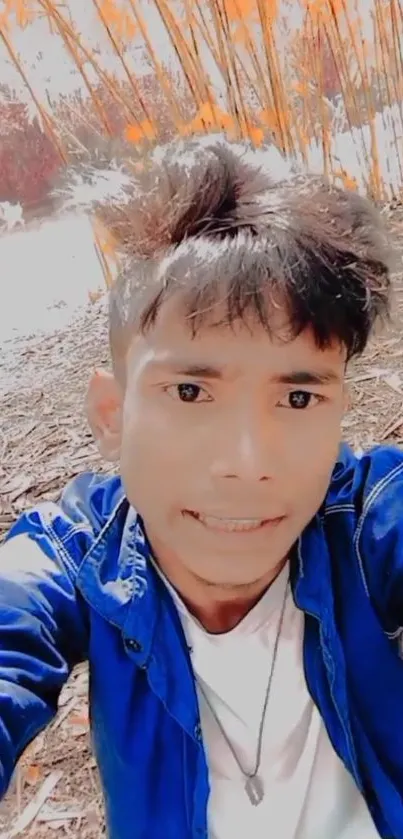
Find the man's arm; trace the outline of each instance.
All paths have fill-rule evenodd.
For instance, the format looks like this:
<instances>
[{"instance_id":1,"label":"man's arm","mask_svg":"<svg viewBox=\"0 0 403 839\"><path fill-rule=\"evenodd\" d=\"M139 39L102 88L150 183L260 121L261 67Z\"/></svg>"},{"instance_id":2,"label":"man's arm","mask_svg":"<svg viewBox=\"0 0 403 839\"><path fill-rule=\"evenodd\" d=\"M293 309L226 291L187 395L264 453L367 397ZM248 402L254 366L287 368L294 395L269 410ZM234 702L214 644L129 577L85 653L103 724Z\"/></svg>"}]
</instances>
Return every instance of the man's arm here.
<instances>
[{"instance_id":1,"label":"man's arm","mask_svg":"<svg viewBox=\"0 0 403 839\"><path fill-rule=\"evenodd\" d=\"M105 478L86 474L71 482L65 491L59 504L42 504L19 519L0 548L0 800L5 793L18 758L33 738L49 723L56 712L59 694L73 667L87 657L88 630L86 607L75 586L77 572L83 558L104 523Z\"/></svg>"}]
</instances>

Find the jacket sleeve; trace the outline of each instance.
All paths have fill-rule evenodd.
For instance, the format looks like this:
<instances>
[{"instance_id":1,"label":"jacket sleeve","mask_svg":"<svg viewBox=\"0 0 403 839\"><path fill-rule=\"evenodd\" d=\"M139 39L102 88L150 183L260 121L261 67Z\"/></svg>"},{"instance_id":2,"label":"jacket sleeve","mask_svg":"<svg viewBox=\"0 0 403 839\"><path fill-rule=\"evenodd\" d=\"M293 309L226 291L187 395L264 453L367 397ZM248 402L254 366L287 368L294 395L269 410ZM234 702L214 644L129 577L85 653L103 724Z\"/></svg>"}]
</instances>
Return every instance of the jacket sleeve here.
<instances>
[{"instance_id":1,"label":"jacket sleeve","mask_svg":"<svg viewBox=\"0 0 403 839\"><path fill-rule=\"evenodd\" d=\"M73 667L87 657L88 627L86 608L75 587L76 576L82 560L105 522L105 478L87 473L72 481L63 493L59 504L45 503L22 515L10 531L0 549L0 799L4 796L17 761L28 744L51 720L56 712L60 691Z\"/></svg>"},{"instance_id":2,"label":"jacket sleeve","mask_svg":"<svg viewBox=\"0 0 403 839\"><path fill-rule=\"evenodd\" d=\"M357 472L357 481L361 486L358 522L354 544L359 566L367 593L376 610L385 631L393 638L397 639L403 635L403 452L397 448L379 446L363 457Z\"/></svg>"}]
</instances>

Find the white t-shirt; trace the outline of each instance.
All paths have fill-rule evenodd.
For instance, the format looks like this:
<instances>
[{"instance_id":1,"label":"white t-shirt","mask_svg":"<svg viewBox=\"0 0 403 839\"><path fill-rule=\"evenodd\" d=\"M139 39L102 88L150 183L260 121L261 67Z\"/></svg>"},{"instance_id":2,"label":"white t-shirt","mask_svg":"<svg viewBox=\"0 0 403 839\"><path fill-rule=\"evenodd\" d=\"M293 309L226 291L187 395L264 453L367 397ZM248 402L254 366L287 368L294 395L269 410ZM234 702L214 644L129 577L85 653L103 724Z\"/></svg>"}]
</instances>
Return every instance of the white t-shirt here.
<instances>
[{"instance_id":1,"label":"white t-shirt","mask_svg":"<svg viewBox=\"0 0 403 839\"><path fill-rule=\"evenodd\" d=\"M269 839L274 836L278 839L376 839L378 835L363 798L332 746L319 713L308 692L303 670L302 646L304 614L296 608L289 589L264 726L262 755L259 773L265 792L262 802L257 806L252 805L244 789L245 780L201 692L198 688L202 729L210 776L211 792L209 802L209 839ZM258 603L234 630L222 635L209 635L191 614L166 580L179 612L191 654L197 685L201 685L244 768L252 772L255 765L259 727L288 576L286 567Z\"/></svg>"}]
</instances>

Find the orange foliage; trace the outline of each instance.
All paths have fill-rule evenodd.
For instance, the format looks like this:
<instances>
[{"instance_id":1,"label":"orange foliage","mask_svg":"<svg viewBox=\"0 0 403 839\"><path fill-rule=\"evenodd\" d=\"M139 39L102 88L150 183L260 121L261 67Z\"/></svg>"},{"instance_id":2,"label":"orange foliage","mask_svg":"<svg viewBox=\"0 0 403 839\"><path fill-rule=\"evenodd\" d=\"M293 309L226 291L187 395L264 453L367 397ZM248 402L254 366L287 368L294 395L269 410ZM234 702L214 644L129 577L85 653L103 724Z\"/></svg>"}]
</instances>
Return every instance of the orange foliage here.
<instances>
[{"instance_id":1,"label":"orange foliage","mask_svg":"<svg viewBox=\"0 0 403 839\"><path fill-rule=\"evenodd\" d=\"M349 175L349 173L343 168L333 172L334 177L336 182L341 180L342 186L346 189L350 189L348 190L356 191L358 187L357 179L353 176Z\"/></svg>"},{"instance_id":2,"label":"orange foliage","mask_svg":"<svg viewBox=\"0 0 403 839\"><path fill-rule=\"evenodd\" d=\"M265 131L261 127L253 125L247 121L246 127L246 131L248 136L255 146L259 146L263 144L265 137Z\"/></svg>"},{"instance_id":3,"label":"orange foliage","mask_svg":"<svg viewBox=\"0 0 403 839\"><path fill-rule=\"evenodd\" d=\"M239 22L241 16L244 19L256 14L257 10L256 4L256 0L223 0L223 4L228 18L231 22ZM268 4L271 0L267 0Z\"/></svg>"},{"instance_id":4,"label":"orange foliage","mask_svg":"<svg viewBox=\"0 0 403 839\"><path fill-rule=\"evenodd\" d=\"M220 109L217 105L207 102L202 104L196 116L187 124L183 126L182 133L187 134L199 133L205 130L210 130L216 128L226 131L234 128L234 120L229 114Z\"/></svg>"},{"instance_id":5,"label":"orange foliage","mask_svg":"<svg viewBox=\"0 0 403 839\"><path fill-rule=\"evenodd\" d=\"M266 129L265 134L267 134L267 129L268 129L275 143L281 143L281 127L278 114L275 108L267 108L260 111L257 115L257 119L260 125L264 126Z\"/></svg>"},{"instance_id":6,"label":"orange foliage","mask_svg":"<svg viewBox=\"0 0 403 839\"><path fill-rule=\"evenodd\" d=\"M125 137L129 142L136 143L146 140L151 140L155 139L157 134L155 125L149 120L143 120L142 122L135 124L128 124L125 130Z\"/></svg>"},{"instance_id":7,"label":"orange foliage","mask_svg":"<svg viewBox=\"0 0 403 839\"><path fill-rule=\"evenodd\" d=\"M234 138L237 133L237 126L233 117L214 104L204 103L200 108L195 117L187 124L182 127L181 133L187 135L200 133L211 130L219 130L225 132L230 138ZM243 135L247 137L257 146L262 144L265 138L266 131L255 117L252 119L247 117L241 127Z\"/></svg>"},{"instance_id":8,"label":"orange foliage","mask_svg":"<svg viewBox=\"0 0 403 839\"><path fill-rule=\"evenodd\" d=\"M336 16L340 14L343 9L343 0L301 0L302 6L309 14L313 21L319 18L323 20L329 19L335 14Z\"/></svg>"},{"instance_id":9,"label":"orange foliage","mask_svg":"<svg viewBox=\"0 0 403 839\"><path fill-rule=\"evenodd\" d=\"M9 31L11 24L15 23L19 28L24 29L34 19L35 15L31 0L3 0L2 5L2 10L0 16L0 29L4 31Z\"/></svg>"},{"instance_id":10,"label":"orange foliage","mask_svg":"<svg viewBox=\"0 0 403 839\"><path fill-rule=\"evenodd\" d=\"M101 16L105 21L114 37L121 42L128 43L134 38L137 33L137 29L132 14L127 8L127 3L123 0L99 0L96 4Z\"/></svg>"},{"instance_id":11,"label":"orange foliage","mask_svg":"<svg viewBox=\"0 0 403 839\"><path fill-rule=\"evenodd\" d=\"M227 16L230 22L241 23L246 20L253 18L257 21L259 18L259 13L257 0L222 0ZM265 0L265 9L264 13L269 21L273 21L277 18L279 9L279 0Z\"/></svg>"}]
</instances>

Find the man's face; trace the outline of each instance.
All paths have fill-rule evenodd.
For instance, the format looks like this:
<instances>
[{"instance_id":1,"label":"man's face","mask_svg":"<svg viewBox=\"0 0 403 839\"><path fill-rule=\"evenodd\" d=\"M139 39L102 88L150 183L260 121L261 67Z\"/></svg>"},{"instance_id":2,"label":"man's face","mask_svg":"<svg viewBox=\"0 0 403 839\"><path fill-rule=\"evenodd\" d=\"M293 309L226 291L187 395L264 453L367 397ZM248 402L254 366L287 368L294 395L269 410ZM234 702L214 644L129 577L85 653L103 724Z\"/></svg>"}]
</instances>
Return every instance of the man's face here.
<instances>
[{"instance_id":1,"label":"man's face","mask_svg":"<svg viewBox=\"0 0 403 839\"><path fill-rule=\"evenodd\" d=\"M284 312L277 312L272 340L262 326L202 327L194 339L175 299L162 307L155 325L145 336L136 337L129 353L121 419L120 466L127 497L141 515L155 555L207 582L229 587L255 583L284 559L297 538L317 511L325 495L338 452L345 398L344 389L345 354L338 345L320 352L308 331L293 340L284 341Z\"/></svg>"}]
</instances>

